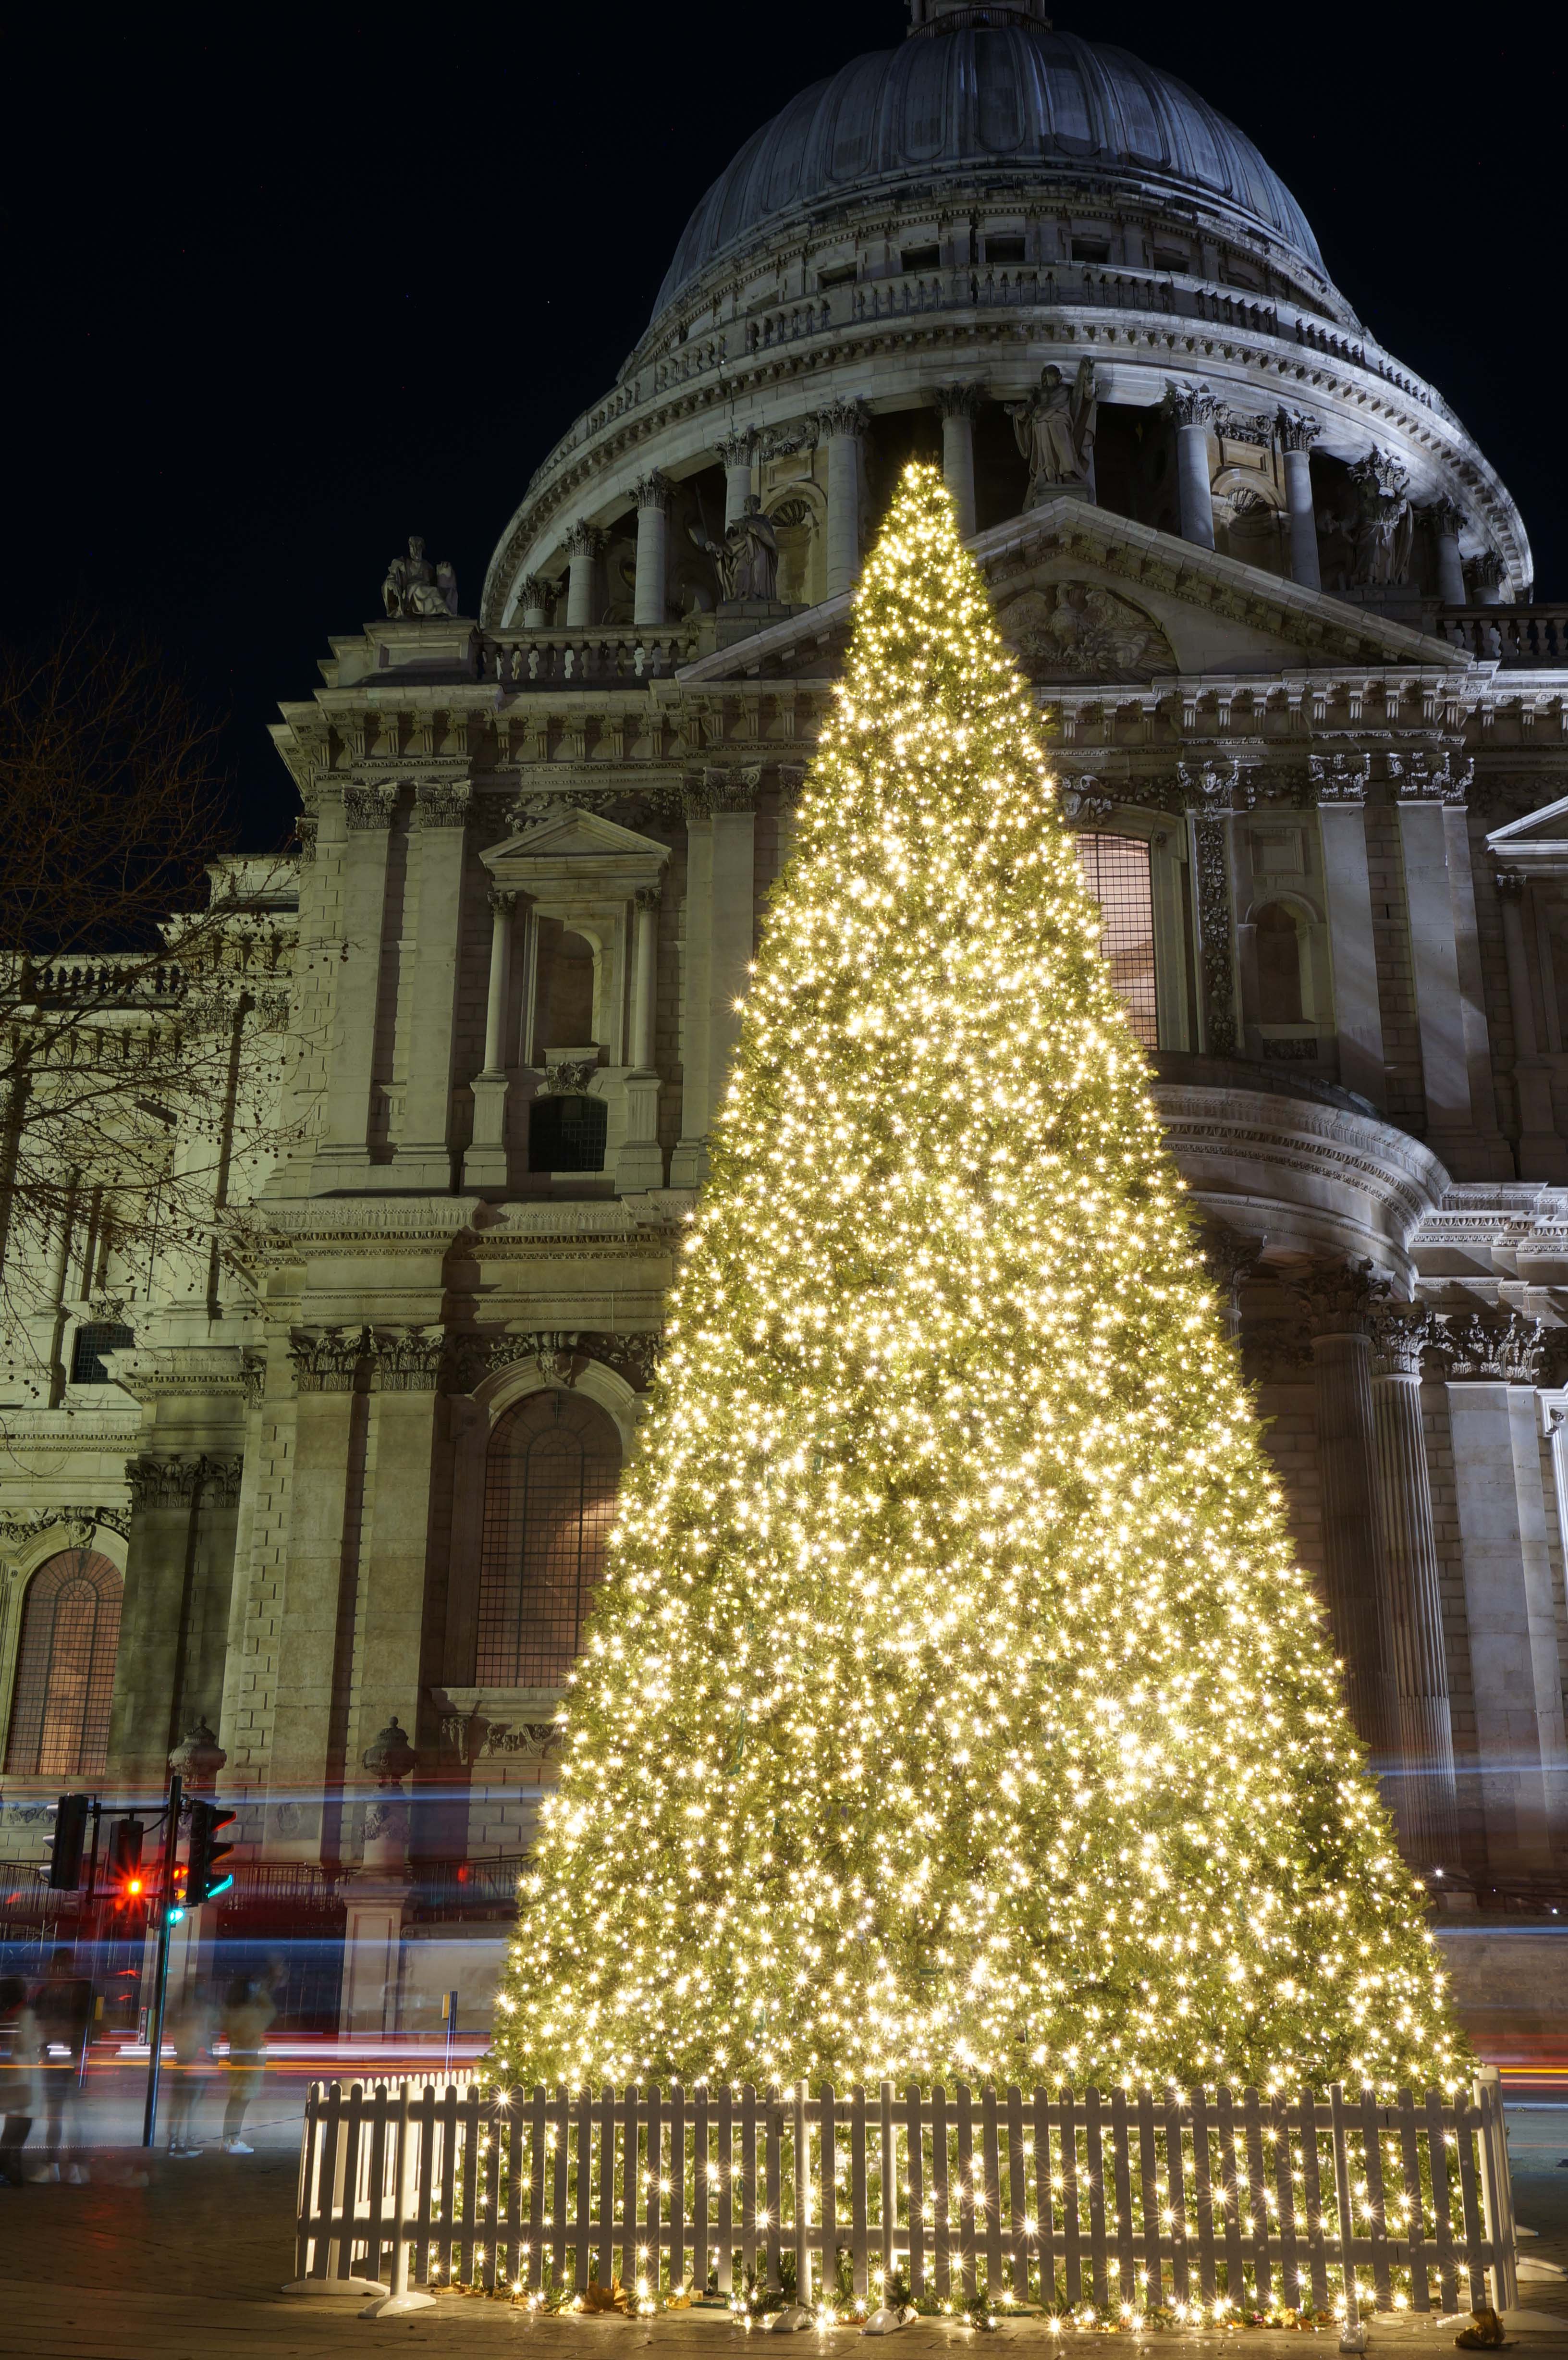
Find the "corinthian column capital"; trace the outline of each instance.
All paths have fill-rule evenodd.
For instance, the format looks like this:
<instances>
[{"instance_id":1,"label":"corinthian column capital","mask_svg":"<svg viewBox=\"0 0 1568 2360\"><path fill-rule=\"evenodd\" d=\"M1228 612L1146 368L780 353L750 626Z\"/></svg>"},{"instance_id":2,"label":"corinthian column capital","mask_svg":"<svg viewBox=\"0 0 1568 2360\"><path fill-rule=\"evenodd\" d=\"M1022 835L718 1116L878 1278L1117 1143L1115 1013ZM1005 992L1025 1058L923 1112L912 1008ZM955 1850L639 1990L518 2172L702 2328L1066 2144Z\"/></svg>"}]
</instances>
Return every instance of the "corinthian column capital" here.
<instances>
[{"instance_id":1,"label":"corinthian column capital","mask_svg":"<svg viewBox=\"0 0 1568 2360\"><path fill-rule=\"evenodd\" d=\"M1369 1335L1374 1309L1391 1293L1391 1280L1377 1272L1369 1258L1355 1264L1326 1257L1307 1262L1291 1274L1287 1284L1314 1341L1335 1337Z\"/></svg>"},{"instance_id":2,"label":"corinthian column capital","mask_svg":"<svg viewBox=\"0 0 1568 2360\"><path fill-rule=\"evenodd\" d=\"M1206 429L1213 424L1217 406L1216 398L1206 382L1193 385L1167 380L1166 405L1178 427L1199 426Z\"/></svg>"}]
</instances>

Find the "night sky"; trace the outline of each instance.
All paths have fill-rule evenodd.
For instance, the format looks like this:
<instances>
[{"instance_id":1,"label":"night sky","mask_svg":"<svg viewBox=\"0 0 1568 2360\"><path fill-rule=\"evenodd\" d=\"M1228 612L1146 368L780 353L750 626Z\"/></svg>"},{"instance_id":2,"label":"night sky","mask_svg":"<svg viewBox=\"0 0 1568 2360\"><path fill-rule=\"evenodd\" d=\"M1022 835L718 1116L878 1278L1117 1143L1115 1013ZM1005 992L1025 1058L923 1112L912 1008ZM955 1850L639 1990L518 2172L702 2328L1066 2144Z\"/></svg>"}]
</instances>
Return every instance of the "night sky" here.
<instances>
[{"instance_id":1,"label":"night sky","mask_svg":"<svg viewBox=\"0 0 1568 2360\"><path fill-rule=\"evenodd\" d=\"M8 36L5 243L12 428L0 629L34 636L73 603L140 626L164 646L204 709L226 717L225 752L247 842L273 844L286 835L294 798L264 732L278 699L310 694L329 639L377 613L385 563L414 530L456 565L464 611L474 613L488 556L537 463L581 409L606 389L642 327L687 213L746 137L800 87L903 33L900 0L796 0L779 9L725 0L528 0L516 7L201 11L83 19L59 9ZM1126 47L1185 79L1251 136L1304 206L1335 280L1384 344L1443 390L1522 507L1542 599L1568 598L1561 197L1568 29L1560 8L1447 14L1400 7L1189 10L1062 0L1062 27Z\"/></svg>"}]
</instances>

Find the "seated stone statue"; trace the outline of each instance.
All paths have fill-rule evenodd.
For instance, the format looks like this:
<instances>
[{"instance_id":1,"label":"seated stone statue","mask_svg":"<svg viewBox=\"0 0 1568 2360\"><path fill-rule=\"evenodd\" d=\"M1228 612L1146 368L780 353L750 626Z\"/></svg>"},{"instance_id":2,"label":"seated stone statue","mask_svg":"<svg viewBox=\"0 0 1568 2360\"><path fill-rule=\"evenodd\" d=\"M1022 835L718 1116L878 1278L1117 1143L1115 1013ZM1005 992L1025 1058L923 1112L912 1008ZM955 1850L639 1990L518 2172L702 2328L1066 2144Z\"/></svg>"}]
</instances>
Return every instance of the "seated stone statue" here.
<instances>
[{"instance_id":1,"label":"seated stone statue","mask_svg":"<svg viewBox=\"0 0 1568 2360\"><path fill-rule=\"evenodd\" d=\"M433 567L424 556L424 541L421 536L409 536L408 558L396 557L390 562L383 586L384 603L388 618L415 618L457 615L458 595L454 568L446 561Z\"/></svg>"},{"instance_id":2,"label":"seated stone statue","mask_svg":"<svg viewBox=\"0 0 1568 2360\"><path fill-rule=\"evenodd\" d=\"M763 512L759 497L748 494L741 512L728 526L722 543L715 543L701 526L688 527L691 540L711 557L717 575L721 603L753 601L773 603L777 597L779 544L773 524Z\"/></svg>"}]
</instances>

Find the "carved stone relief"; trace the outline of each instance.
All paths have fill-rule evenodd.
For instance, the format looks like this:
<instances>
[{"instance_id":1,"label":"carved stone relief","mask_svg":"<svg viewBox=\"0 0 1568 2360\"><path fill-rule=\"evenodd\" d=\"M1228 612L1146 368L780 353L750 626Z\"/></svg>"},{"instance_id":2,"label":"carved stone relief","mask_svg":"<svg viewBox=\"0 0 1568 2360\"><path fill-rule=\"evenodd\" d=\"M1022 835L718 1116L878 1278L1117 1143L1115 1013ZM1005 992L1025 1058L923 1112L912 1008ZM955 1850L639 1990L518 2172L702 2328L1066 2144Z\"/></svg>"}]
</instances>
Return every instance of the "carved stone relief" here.
<instances>
[{"instance_id":1,"label":"carved stone relief","mask_svg":"<svg viewBox=\"0 0 1568 2360\"><path fill-rule=\"evenodd\" d=\"M1000 609L1001 633L1018 653L1028 677L1036 680L1100 678L1129 681L1177 669L1174 652L1160 626L1130 602L1096 584L1070 582L1024 591Z\"/></svg>"}]
</instances>

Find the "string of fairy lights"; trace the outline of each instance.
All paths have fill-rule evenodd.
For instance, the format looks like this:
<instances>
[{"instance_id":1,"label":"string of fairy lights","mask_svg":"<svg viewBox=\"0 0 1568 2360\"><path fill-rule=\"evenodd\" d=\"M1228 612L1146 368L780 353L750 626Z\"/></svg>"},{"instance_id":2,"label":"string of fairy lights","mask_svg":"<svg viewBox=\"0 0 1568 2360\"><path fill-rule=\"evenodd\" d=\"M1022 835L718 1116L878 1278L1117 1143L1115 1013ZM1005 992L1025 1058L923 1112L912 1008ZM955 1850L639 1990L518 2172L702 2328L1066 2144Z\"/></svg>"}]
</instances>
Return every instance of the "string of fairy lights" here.
<instances>
[{"instance_id":1,"label":"string of fairy lights","mask_svg":"<svg viewBox=\"0 0 1568 2360\"><path fill-rule=\"evenodd\" d=\"M1345 1711L1323 1616L1289 1546L1277 1483L1192 1238L1139 1050L1112 989L1028 691L1010 663L936 469L909 468L858 589L847 669L801 798L794 854L772 898L704 1195L691 1221L644 1447L630 1469L497 2014L495 2068L522 2085L683 2080L1166 2084L1452 2084L1463 2061L1423 1911Z\"/></svg>"}]
</instances>

